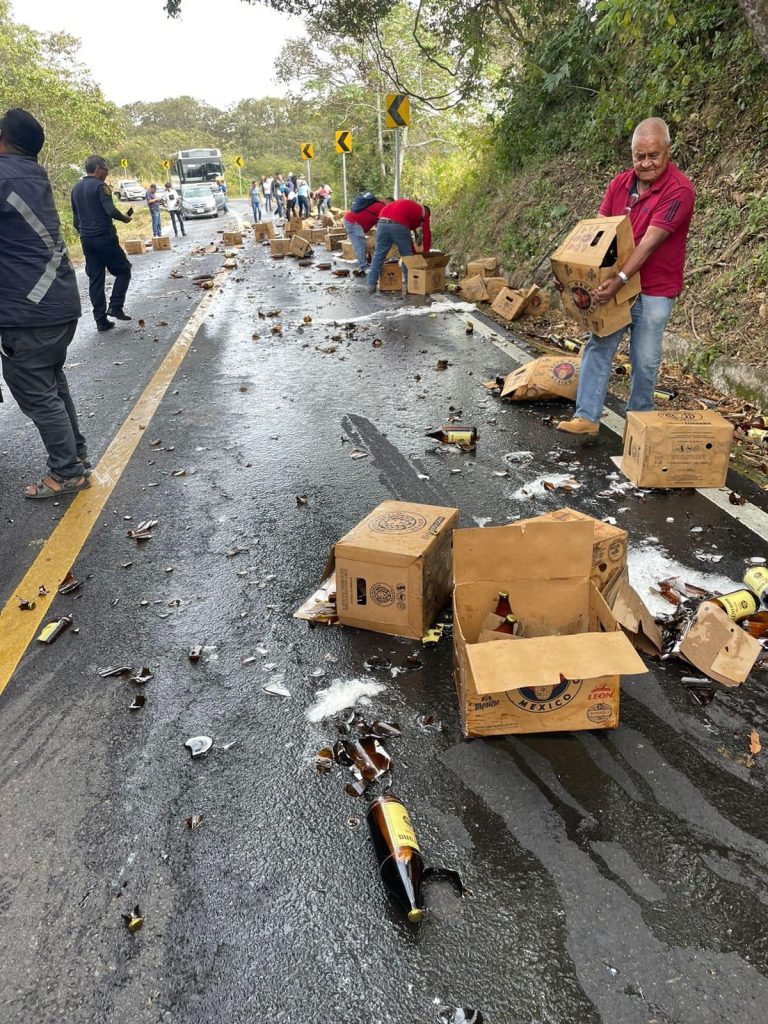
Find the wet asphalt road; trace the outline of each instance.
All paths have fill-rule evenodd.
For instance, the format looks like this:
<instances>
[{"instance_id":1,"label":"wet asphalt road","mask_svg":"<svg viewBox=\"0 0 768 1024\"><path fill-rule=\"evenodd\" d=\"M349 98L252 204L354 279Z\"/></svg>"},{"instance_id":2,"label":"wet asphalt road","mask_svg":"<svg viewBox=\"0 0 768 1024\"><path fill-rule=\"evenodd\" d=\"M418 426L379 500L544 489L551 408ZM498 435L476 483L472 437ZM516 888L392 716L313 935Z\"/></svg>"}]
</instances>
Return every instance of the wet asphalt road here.
<instances>
[{"instance_id":1,"label":"wet asphalt road","mask_svg":"<svg viewBox=\"0 0 768 1024\"><path fill-rule=\"evenodd\" d=\"M330 544L385 497L459 506L463 527L479 516L497 524L564 505L557 492L517 493L535 478L563 473L583 483L566 503L596 516L612 515L629 531L636 565L682 566L689 578L740 577L747 557L766 553L762 541L697 494L599 496L619 441L607 432L598 445L573 448L541 420L557 405L503 406L482 389L481 381L513 367L510 358L456 314L385 320L402 302L288 260L276 262L249 241L77 561L78 594L57 597L54 611L73 612L81 632L29 648L0 701L0 962L7 1024L197 1022L316 1024L420 1024L437 1020L437 1003L480 1008L489 1024L764 1024L768 1001L768 826L764 763L745 764L750 729L766 734L766 673L700 707L690 705L679 679L688 671L670 661L626 682L618 731L464 741L460 735L451 672L450 638L431 650L409 641L339 628L309 630L291 614L318 581ZM341 774L317 775L313 755L334 735L330 723L310 724L304 715L316 692L331 680L370 677L386 684L366 713L402 723L403 737L392 741L393 790L409 805L427 862L459 869L469 892L463 899L441 881L430 884L425 921L416 932L400 919L378 883L360 802L345 795ZM219 267L221 255L193 258L190 250L222 226L202 221L178 249L134 259L130 324L99 336L86 316L70 353L69 378L94 457L99 458L200 298L189 276ZM6 602L64 509L23 502L20 486L40 473L38 435L9 401L1 410L0 597ZM443 452L422 433L443 421L454 405L483 435L474 456ZM123 678L100 679L98 669L124 663L153 668L143 710L128 712L136 687ZM414 652L425 665L409 675L363 668L374 653L399 666ZM147 517L160 520L153 539L137 548L125 529ZM202 732L215 740L207 759L192 761L182 742ZM350 331L318 322L373 312L383 317ZM130 936L120 917L138 903L146 924ZM282 675L291 699L267 695L262 686ZM416 720L427 713L442 721L441 733L423 733ZM185 656L194 643L206 646L197 665ZM348 458L354 444L370 453L359 461ZM184 823L193 813L205 818L193 832ZM724 556L715 566L700 559L713 551Z\"/></svg>"}]
</instances>

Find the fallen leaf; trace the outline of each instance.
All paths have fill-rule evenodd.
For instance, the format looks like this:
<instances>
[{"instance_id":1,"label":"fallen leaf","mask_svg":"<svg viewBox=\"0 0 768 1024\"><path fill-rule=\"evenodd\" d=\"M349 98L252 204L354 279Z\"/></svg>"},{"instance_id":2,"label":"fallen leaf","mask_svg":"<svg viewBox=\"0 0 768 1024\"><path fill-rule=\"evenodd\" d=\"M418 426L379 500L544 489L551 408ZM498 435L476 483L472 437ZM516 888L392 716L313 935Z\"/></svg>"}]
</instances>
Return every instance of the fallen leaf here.
<instances>
[{"instance_id":1,"label":"fallen leaf","mask_svg":"<svg viewBox=\"0 0 768 1024\"><path fill-rule=\"evenodd\" d=\"M753 729L750 735L750 742L749 746L750 754L753 755L760 753L761 749L761 743L759 735L757 731Z\"/></svg>"}]
</instances>

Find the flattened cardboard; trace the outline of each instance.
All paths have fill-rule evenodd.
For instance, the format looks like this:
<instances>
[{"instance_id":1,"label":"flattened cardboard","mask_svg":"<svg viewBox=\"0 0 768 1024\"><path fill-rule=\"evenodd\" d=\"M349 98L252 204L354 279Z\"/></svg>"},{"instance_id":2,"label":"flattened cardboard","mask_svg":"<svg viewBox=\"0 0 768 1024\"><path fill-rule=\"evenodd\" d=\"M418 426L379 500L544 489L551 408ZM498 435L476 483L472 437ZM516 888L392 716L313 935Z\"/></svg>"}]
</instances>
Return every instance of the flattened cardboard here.
<instances>
[{"instance_id":1,"label":"flattened cardboard","mask_svg":"<svg viewBox=\"0 0 768 1024\"><path fill-rule=\"evenodd\" d=\"M561 296L564 310L582 326L599 336L605 336L631 323L631 305L640 290L639 274L634 274L608 303L598 304L595 298L595 291L601 283L618 272L634 249L634 242L631 224L627 216L597 217L579 222L551 257L552 272L564 287Z\"/></svg>"},{"instance_id":2,"label":"flattened cardboard","mask_svg":"<svg viewBox=\"0 0 768 1024\"><path fill-rule=\"evenodd\" d=\"M332 559L335 564L337 602L336 607L340 624L413 639L422 637L451 596L451 544L453 530L458 521L458 509L386 500L334 545ZM328 576L333 566L330 562L323 576Z\"/></svg>"},{"instance_id":3,"label":"flattened cardboard","mask_svg":"<svg viewBox=\"0 0 768 1024\"><path fill-rule=\"evenodd\" d=\"M489 257L487 258L481 258L468 262L467 267L467 277L471 277L475 275L479 275L483 277L490 277L496 274L499 265L497 257Z\"/></svg>"},{"instance_id":4,"label":"flattened cardboard","mask_svg":"<svg viewBox=\"0 0 768 1024\"><path fill-rule=\"evenodd\" d=\"M505 320L512 321L519 317L524 311L538 290L538 286L533 285L526 289L514 289L506 287L499 291L492 305L492 310Z\"/></svg>"},{"instance_id":5,"label":"flattened cardboard","mask_svg":"<svg viewBox=\"0 0 768 1024\"><path fill-rule=\"evenodd\" d=\"M595 528L590 521L556 522L539 519L497 528L455 531L454 538L454 673L464 734L474 736L617 727L619 719L620 674L640 674L647 671L589 577ZM508 591L510 605L524 626L525 635L511 644L485 642L491 635L481 633L500 590Z\"/></svg>"},{"instance_id":6,"label":"flattened cardboard","mask_svg":"<svg viewBox=\"0 0 768 1024\"><path fill-rule=\"evenodd\" d=\"M708 488L724 486L729 465L734 426L716 412L711 410L671 410L648 412L627 412L624 450L620 466L622 473L637 486L655 488Z\"/></svg>"},{"instance_id":7,"label":"flattened cardboard","mask_svg":"<svg viewBox=\"0 0 768 1024\"><path fill-rule=\"evenodd\" d=\"M463 297L472 302L488 301L489 296L484 277L478 273L474 275L466 277L459 282L459 287Z\"/></svg>"},{"instance_id":8,"label":"flattened cardboard","mask_svg":"<svg viewBox=\"0 0 768 1024\"><path fill-rule=\"evenodd\" d=\"M500 396L511 401L539 400L557 398L562 398L575 401L581 364L580 356L539 357L511 372L505 379Z\"/></svg>"},{"instance_id":9,"label":"flattened cardboard","mask_svg":"<svg viewBox=\"0 0 768 1024\"><path fill-rule=\"evenodd\" d=\"M693 624L680 644L680 652L688 662L712 679L730 687L738 686L746 680L762 650L760 643L729 618L722 608L711 602L705 601L700 605Z\"/></svg>"}]
</instances>

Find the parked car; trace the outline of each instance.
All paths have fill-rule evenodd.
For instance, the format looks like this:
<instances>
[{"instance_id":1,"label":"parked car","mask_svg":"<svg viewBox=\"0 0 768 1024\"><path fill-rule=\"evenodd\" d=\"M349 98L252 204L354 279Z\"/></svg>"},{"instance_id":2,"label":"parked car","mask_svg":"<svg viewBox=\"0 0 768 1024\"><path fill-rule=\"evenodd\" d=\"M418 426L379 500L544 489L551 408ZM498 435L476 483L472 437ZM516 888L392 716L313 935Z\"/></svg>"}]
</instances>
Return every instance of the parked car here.
<instances>
[{"instance_id":1,"label":"parked car","mask_svg":"<svg viewBox=\"0 0 768 1024\"><path fill-rule=\"evenodd\" d=\"M183 187L181 196L183 213L185 218L206 217L218 217L219 211L223 209L225 202L225 196L217 190L215 192L207 182L197 184L188 184Z\"/></svg>"},{"instance_id":2,"label":"parked car","mask_svg":"<svg viewBox=\"0 0 768 1024\"><path fill-rule=\"evenodd\" d=\"M123 201L142 201L145 197L145 189L136 179L122 179L117 182L116 194L118 198Z\"/></svg>"}]
</instances>

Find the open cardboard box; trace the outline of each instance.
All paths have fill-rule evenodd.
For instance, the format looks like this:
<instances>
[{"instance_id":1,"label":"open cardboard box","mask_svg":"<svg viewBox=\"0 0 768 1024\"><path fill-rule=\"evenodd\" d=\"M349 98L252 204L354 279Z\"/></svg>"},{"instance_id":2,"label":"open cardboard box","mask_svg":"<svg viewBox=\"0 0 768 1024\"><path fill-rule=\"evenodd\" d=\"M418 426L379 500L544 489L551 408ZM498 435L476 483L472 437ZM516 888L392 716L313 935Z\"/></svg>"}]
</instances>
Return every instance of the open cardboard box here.
<instances>
[{"instance_id":1,"label":"open cardboard box","mask_svg":"<svg viewBox=\"0 0 768 1024\"><path fill-rule=\"evenodd\" d=\"M458 509L386 500L335 544L324 573L322 589L327 593L333 588L329 578L335 572L336 610L340 624L413 639L421 639L449 599L451 591L451 544L453 531L458 521ZM312 620L311 606L314 596L295 613L295 617Z\"/></svg>"},{"instance_id":2,"label":"open cardboard box","mask_svg":"<svg viewBox=\"0 0 768 1024\"><path fill-rule=\"evenodd\" d=\"M454 660L456 685L463 730L466 736L613 728L619 723L620 677L648 671L590 578L594 536L592 522L533 521L494 528L457 530L454 535ZM525 628L525 636L494 643L479 643L481 630L502 589L509 592L510 605Z\"/></svg>"},{"instance_id":3,"label":"open cardboard box","mask_svg":"<svg viewBox=\"0 0 768 1024\"><path fill-rule=\"evenodd\" d=\"M627 558L628 535L627 531L611 524L594 518L570 508L565 507L543 514L535 519L518 520L517 525L534 521L585 522L592 524L593 532L592 561L590 578L601 593L626 570ZM606 597L610 606L611 601Z\"/></svg>"},{"instance_id":4,"label":"open cardboard box","mask_svg":"<svg viewBox=\"0 0 768 1024\"><path fill-rule=\"evenodd\" d=\"M407 268L407 293L423 295L445 290L446 281L445 269L450 259L450 255L437 251L430 251L429 253L415 252L409 256L402 257L401 263Z\"/></svg>"},{"instance_id":5,"label":"open cardboard box","mask_svg":"<svg viewBox=\"0 0 768 1024\"><path fill-rule=\"evenodd\" d=\"M525 289L516 289L505 287L499 290L495 297L491 306L492 310L505 320L511 321L516 319L523 314L538 292L538 286L532 285Z\"/></svg>"},{"instance_id":6,"label":"open cardboard box","mask_svg":"<svg viewBox=\"0 0 768 1024\"><path fill-rule=\"evenodd\" d=\"M605 336L631 323L631 304L640 291L640 276L636 272L610 301L604 304L597 304L594 293L603 281L616 275L634 249L634 240L630 221L627 216L595 217L580 221L573 229L551 257L551 266L554 274L563 287L561 295L564 310L582 326L598 336Z\"/></svg>"}]
</instances>

